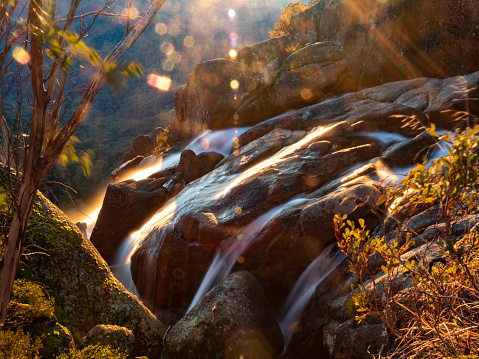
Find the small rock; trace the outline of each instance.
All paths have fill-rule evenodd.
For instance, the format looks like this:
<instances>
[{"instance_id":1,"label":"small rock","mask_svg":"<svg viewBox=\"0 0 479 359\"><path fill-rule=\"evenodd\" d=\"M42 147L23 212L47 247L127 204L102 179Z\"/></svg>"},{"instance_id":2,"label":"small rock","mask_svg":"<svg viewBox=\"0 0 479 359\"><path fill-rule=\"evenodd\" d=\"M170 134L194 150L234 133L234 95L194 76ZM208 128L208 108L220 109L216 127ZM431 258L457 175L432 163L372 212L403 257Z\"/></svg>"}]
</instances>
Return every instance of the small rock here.
<instances>
[{"instance_id":1,"label":"small rock","mask_svg":"<svg viewBox=\"0 0 479 359\"><path fill-rule=\"evenodd\" d=\"M131 330L120 326L112 325L97 325L87 333L88 334L79 341L79 348L82 348L86 346L98 344L111 347L127 353L128 357L132 354L135 348L135 337Z\"/></svg>"}]
</instances>

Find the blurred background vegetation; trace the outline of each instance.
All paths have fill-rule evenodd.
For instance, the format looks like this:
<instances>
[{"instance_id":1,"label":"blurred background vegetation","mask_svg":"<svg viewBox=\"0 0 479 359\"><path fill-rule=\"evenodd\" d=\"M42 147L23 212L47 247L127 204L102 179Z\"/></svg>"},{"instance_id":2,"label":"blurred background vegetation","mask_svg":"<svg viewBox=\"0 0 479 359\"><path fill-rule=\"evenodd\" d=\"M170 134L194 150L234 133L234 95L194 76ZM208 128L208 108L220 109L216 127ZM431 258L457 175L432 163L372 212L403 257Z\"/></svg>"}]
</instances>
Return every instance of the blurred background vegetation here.
<instances>
[{"instance_id":1,"label":"blurred background vegetation","mask_svg":"<svg viewBox=\"0 0 479 359\"><path fill-rule=\"evenodd\" d=\"M185 83L198 62L226 56L231 48L240 49L245 46L268 39L268 32L278 20L288 1L280 0L235 0L226 2L221 0L198 0L191 2L182 2L178 0L167 0L154 21L126 55L122 62L127 63L136 59L144 68L143 76L138 79L131 79L121 91L105 86L97 96L89 114L76 133L80 142L75 145L78 152L88 151L92 160L89 178L85 176L79 163L71 163L65 166L57 165L46 178L41 189L52 201L66 211L74 207L81 208L102 190L110 180L110 172L121 164L121 158L131 147L132 140L138 135L149 134L158 126L165 127L174 119L174 94L177 87ZM126 18L104 18L100 17L95 24L97 30L94 38L87 38L85 42L96 49L102 56L126 33ZM75 89L85 83L92 74L92 69L78 67L77 77L70 85L69 104L74 105L80 98L76 96ZM148 85L147 80L150 74L170 77L172 81L170 91L162 92ZM91 0L84 0L80 6L84 13L101 7L102 3ZM111 9L111 13L120 13L126 11L129 0L118 0ZM142 13L148 4L133 0L131 14ZM70 113L68 103L63 109L65 117ZM227 15L230 9L236 10L233 18ZM59 13L68 11L60 8Z\"/></svg>"}]
</instances>

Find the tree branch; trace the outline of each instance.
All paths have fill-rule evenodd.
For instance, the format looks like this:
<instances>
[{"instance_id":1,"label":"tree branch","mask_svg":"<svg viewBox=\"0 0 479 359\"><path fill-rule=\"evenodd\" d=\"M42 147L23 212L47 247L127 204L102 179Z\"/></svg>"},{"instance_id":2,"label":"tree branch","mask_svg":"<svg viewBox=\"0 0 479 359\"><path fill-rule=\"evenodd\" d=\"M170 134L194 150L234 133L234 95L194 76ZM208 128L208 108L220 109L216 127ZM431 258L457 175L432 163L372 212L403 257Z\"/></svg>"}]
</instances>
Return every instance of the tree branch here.
<instances>
[{"instance_id":1,"label":"tree branch","mask_svg":"<svg viewBox=\"0 0 479 359\"><path fill-rule=\"evenodd\" d=\"M53 166L58 156L67 142L76 130L86 115L96 95L105 81L105 70L103 66L95 74L83 98L78 106L58 135L46 149L44 158L38 170L45 174ZM134 43L138 38L146 29L166 0L156 0L151 3L144 16L139 20L135 24L123 38L105 58L103 63L110 63L117 64L121 58Z\"/></svg>"}]
</instances>

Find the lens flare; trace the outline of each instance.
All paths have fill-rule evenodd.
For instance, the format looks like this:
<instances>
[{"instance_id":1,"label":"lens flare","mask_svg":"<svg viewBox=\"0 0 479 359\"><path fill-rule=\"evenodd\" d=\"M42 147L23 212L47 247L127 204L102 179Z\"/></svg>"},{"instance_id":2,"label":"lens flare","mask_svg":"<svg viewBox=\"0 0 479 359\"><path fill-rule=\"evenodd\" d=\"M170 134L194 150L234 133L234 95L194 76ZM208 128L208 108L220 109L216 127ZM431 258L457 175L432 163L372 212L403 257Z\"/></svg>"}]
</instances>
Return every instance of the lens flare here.
<instances>
[{"instance_id":1,"label":"lens flare","mask_svg":"<svg viewBox=\"0 0 479 359\"><path fill-rule=\"evenodd\" d=\"M168 42L163 42L160 47L161 51L167 55L171 54L174 50L174 45Z\"/></svg>"},{"instance_id":2,"label":"lens flare","mask_svg":"<svg viewBox=\"0 0 479 359\"><path fill-rule=\"evenodd\" d=\"M238 41L238 35L235 33L231 33L230 36L230 40L231 46L235 47L236 45L237 47Z\"/></svg>"},{"instance_id":3,"label":"lens flare","mask_svg":"<svg viewBox=\"0 0 479 359\"><path fill-rule=\"evenodd\" d=\"M232 19L235 17L236 13L234 9L229 9L228 12L228 16Z\"/></svg>"},{"instance_id":4,"label":"lens flare","mask_svg":"<svg viewBox=\"0 0 479 359\"><path fill-rule=\"evenodd\" d=\"M151 86L156 88L161 91L169 91L171 84L171 79L167 77L157 75L153 74L150 74L148 78L148 84Z\"/></svg>"},{"instance_id":5,"label":"lens flare","mask_svg":"<svg viewBox=\"0 0 479 359\"><path fill-rule=\"evenodd\" d=\"M186 47L190 48L194 46L194 38L191 36L186 36L183 41L183 42Z\"/></svg>"},{"instance_id":6,"label":"lens flare","mask_svg":"<svg viewBox=\"0 0 479 359\"><path fill-rule=\"evenodd\" d=\"M155 25L155 32L159 34L160 35L164 35L167 31L167 26L163 23L159 23Z\"/></svg>"},{"instance_id":7,"label":"lens flare","mask_svg":"<svg viewBox=\"0 0 479 359\"><path fill-rule=\"evenodd\" d=\"M236 80L232 80L230 84L231 88L234 89L238 89L239 86L239 82Z\"/></svg>"},{"instance_id":8,"label":"lens flare","mask_svg":"<svg viewBox=\"0 0 479 359\"><path fill-rule=\"evenodd\" d=\"M235 49L231 49L229 52L229 56L231 59L235 59L237 56L237 51Z\"/></svg>"},{"instance_id":9,"label":"lens flare","mask_svg":"<svg viewBox=\"0 0 479 359\"><path fill-rule=\"evenodd\" d=\"M128 10L128 8L127 8L122 11L122 15L124 16L128 16L128 12L129 12L130 19L132 17L137 17L139 14L138 8L132 7Z\"/></svg>"},{"instance_id":10,"label":"lens flare","mask_svg":"<svg viewBox=\"0 0 479 359\"><path fill-rule=\"evenodd\" d=\"M168 60L169 60L176 64L181 62L182 57L181 56L178 52L175 51L168 55Z\"/></svg>"},{"instance_id":11,"label":"lens flare","mask_svg":"<svg viewBox=\"0 0 479 359\"><path fill-rule=\"evenodd\" d=\"M210 141L207 139L205 138L201 140L201 148L205 150L209 149L210 145Z\"/></svg>"},{"instance_id":12,"label":"lens flare","mask_svg":"<svg viewBox=\"0 0 479 359\"><path fill-rule=\"evenodd\" d=\"M162 69L166 71L172 71L174 68L174 64L171 60L167 59L168 60L163 61L162 65Z\"/></svg>"},{"instance_id":13,"label":"lens flare","mask_svg":"<svg viewBox=\"0 0 479 359\"><path fill-rule=\"evenodd\" d=\"M301 91L301 97L305 100L310 100L312 98L312 94L311 90L310 90L306 88Z\"/></svg>"},{"instance_id":14,"label":"lens flare","mask_svg":"<svg viewBox=\"0 0 479 359\"><path fill-rule=\"evenodd\" d=\"M23 65L25 65L29 62L30 58L30 57L27 51L21 47L15 47L13 51L13 56L15 60L19 63Z\"/></svg>"}]
</instances>

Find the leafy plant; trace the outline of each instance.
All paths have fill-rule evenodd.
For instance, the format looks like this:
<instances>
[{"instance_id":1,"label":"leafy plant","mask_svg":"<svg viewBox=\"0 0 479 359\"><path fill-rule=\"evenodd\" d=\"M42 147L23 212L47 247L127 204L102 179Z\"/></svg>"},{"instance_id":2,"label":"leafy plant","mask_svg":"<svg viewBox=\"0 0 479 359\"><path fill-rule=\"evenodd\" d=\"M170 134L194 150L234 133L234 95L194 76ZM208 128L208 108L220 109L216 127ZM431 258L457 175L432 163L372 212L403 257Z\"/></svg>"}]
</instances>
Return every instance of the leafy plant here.
<instances>
[{"instance_id":1,"label":"leafy plant","mask_svg":"<svg viewBox=\"0 0 479 359\"><path fill-rule=\"evenodd\" d=\"M6 330L8 331L0 331L0 357L7 359L39 359L39 351L42 346L40 338L36 338L36 340L32 342L31 338L29 333L24 333L21 328L16 331Z\"/></svg>"},{"instance_id":2,"label":"leafy plant","mask_svg":"<svg viewBox=\"0 0 479 359\"><path fill-rule=\"evenodd\" d=\"M307 8L301 1L296 1L298 2L288 4L286 8L283 10L282 14L279 19L274 25L273 29L268 33L271 38L279 37L288 34L292 33L291 20L293 16Z\"/></svg>"},{"instance_id":3,"label":"leafy plant","mask_svg":"<svg viewBox=\"0 0 479 359\"><path fill-rule=\"evenodd\" d=\"M477 126L461 132L438 134L432 126L428 132L437 138L447 155L415 166L396 187L388 187L379 199L376 214L383 214L383 234L372 235L366 230L364 221L360 220L358 225L342 217L336 216L334 220L338 245L350 260L349 270L358 276L358 285L352 299L356 310L356 320L361 321L371 314L378 315L387 328L394 341L393 349L385 355L390 358L409 357L419 357L438 358L479 353L479 252L478 225L467 234L457 235L455 228L459 220L477 213L479 198L477 189L479 168L478 134L479 130ZM433 225L428 239L408 228L407 218L419 212L428 215ZM409 250L422 244L415 252ZM435 260L429 259L433 253Z\"/></svg>"},{"instance_id":4,"label":"leafy plant","mask_svg":"<svg viewBox=\"0 0 479 359\"><path fill-rule=\"evenodd\" d=\"M57 359L126 359L127 355L118 349L114 349L109 346L104 346L98 344L94 345L90 345L80 350L76 349L73 349L68 352L57 357Z\"/></svg>"}]
</instances>

